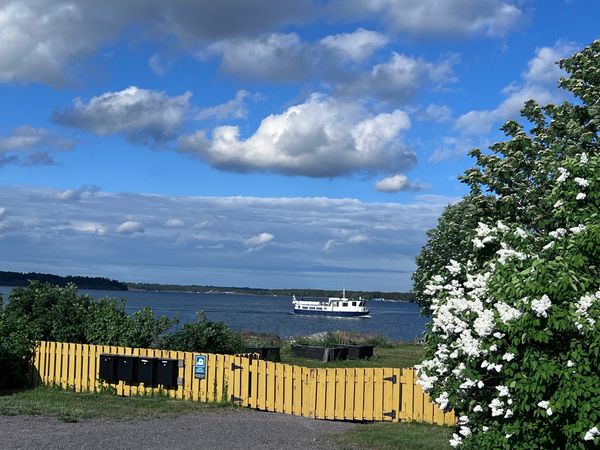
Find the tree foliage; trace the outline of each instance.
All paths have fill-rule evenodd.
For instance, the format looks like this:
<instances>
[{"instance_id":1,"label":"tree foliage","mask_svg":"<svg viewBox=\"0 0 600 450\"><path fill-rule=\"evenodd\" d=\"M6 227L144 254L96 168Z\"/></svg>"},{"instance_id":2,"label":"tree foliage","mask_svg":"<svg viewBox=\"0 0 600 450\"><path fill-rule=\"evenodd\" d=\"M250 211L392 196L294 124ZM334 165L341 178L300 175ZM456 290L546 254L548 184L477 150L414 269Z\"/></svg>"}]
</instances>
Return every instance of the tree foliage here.
<instances>
[{"instance_id":1,"label":"tree foliage","mask_svg":"<svg viewBox=\"0 0 600 450\"><path fill-rule=\"evenodd\" d=\"M491 146L491 152L471 151L477 164L465 173L463 180L470 188L469 203L472 207L477 224L464 231L461 244L468 251L446 256L422 291L423 304L429 304L433 316L426 342L426 359L419 367L420 382L442 408L456 410L460 422L450 444L476 449L521 448L591 448L600 444L600 249L600 41L596 42L559 64L570 75L559 83L577 98L577 102L543 106L528 101L521 112L529 128L512 120L503 126L507 139ZM432 236L439 242L452 242L458 235L446 225L450 212Z\"/></svg>"},{"instance_id":2,"label":"tree foliage","mask_svg":"<svg viewBox=\"0 0 600 450\"><path fill-rule=\"evenodd\" d=\"M165 337L161 347L167 349L183 351L216 353L225 354L233 354L242 352L244 348L240 335L232 332L224 322L213 322L209 320L203 312L198 312L196 322L184 324L181 329Z\"/></svg>"}]
</instances>

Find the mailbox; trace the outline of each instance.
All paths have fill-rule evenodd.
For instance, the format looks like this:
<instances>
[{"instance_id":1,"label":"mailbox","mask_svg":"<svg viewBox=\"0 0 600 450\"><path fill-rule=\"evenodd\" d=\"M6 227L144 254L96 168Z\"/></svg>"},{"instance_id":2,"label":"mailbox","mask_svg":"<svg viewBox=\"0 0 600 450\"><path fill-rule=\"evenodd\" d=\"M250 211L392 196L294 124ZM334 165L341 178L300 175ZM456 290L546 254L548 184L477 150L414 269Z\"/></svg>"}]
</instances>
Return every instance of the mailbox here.
<instances>
[{"instance_id":1,"label":"mailbox","mask_svg":"<svg viewBox=\"0 0 600 450\"><path fill-rule=\"evenodd\" d=\"M154 358L139 357L137 360L137 381L142 383L146 386L157 386L156 378L157 360Z\"/></svg>"},{"instance_id":2,"label":"mailbox","mask_svg":"<svg viewBox=\"0 0 600 450\"><path fill-rule=\"evenodd\" d=\"M130 384L136 381L136 366L135 361L137 358L132 356L128 356L120 355L118 358L117 370L118 380Z\"/></svg>"},{"instance_id":3,"label":"mailbox","mask_svg":"<svg viewBox=\"0 0 600 450\"><path fill-rule=\"evenodd\" d=\"M156 383L167 387L177 386L178 370L178 360L174 359L157 359L156 378Z\"/></svg>"},{"instance_id":4,"label":"mailbox","mask_svg":"<svg viewBox=\"0 0 600 450\"><path fill-rule=\"evenodd\" d=\"M108 382L113 383L118 381L117 372L117 364L119 357L116 355L104 354L100 354L99 374L99 378Z\"/></svg>"}]
</instances>

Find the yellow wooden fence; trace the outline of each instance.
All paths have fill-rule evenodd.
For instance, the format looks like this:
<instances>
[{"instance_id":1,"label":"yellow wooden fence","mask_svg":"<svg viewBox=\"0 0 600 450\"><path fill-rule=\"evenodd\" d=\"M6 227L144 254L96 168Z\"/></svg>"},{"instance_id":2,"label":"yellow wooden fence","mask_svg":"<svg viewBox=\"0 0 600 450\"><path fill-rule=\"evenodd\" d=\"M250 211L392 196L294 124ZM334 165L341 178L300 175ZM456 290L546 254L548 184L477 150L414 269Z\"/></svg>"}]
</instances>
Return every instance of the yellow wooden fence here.
<instances>
[{"instance_id":1,"label":"yellow wooden fence","mask_svg":"<svg viewBox=\"0 0 600 450\"><path fill-rule=\"evenodd\" d=\"M416 383L415 369L385 368L309 368L248 358L240 356L206 354L206 375L202 380L194 377L194 353L188 352L52 342L41 341L36 351L31 373L34 384L54 385L77 391L98 391L112 386L118 395L153 395L161 392L171 397L204 402L233 401L241 406L320 419L371 421L412 421L453 425L457 421L454 414L440 411ZM146 387L142 383L126 384L122 381L110 384L99 379L99 356L104 353L122 355L177 359L183 362L177 371L182 384L173 388L157 387Z\"/></svg>"}]
</instances>

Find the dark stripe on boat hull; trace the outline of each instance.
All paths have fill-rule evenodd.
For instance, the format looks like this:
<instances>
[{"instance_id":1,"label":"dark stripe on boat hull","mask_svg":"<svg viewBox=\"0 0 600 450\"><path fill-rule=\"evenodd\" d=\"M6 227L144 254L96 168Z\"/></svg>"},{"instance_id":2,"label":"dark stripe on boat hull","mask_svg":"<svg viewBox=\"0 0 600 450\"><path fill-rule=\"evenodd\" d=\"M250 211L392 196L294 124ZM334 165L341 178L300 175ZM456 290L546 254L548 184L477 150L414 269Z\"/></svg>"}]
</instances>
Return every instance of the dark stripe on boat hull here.
<instances>
[{"instance_id":1,"label":"dark stripe on boat hull","mask_svg":"<svg viewBox=\"0 0 600 450\"><path fill-rule=\"evenodd\" d=\"M370 315L368 311L364 312L359 312L355 311L349 312L337 312L314 310L299 310L295 309L293 314L302 315L316 315L320 316L343 317L358 317Z\"/></svg>"}]
</instances>

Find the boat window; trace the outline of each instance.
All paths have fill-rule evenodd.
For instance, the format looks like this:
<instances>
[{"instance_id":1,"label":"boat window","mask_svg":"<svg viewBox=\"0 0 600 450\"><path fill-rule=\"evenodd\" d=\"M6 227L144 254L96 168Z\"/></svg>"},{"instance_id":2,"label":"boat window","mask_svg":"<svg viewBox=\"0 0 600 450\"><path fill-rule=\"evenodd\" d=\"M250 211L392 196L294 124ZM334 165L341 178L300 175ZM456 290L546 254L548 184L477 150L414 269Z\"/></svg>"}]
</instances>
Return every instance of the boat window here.
<instances>
[{"instance_id":1,"label":"boat window","mask_svg":"<svg viewBox=\"0 0 600 450\"><path fill-rule=\"evenodd\" d=\"M356 306L356 302L352 302L352 306Z\"/></svg>"},{"instance_id":2,"label":"boat window","mask_svg":"<svg viewBox=\"0 0 600 450\"><path fill-rule=\"evenodd\" d=\"M347 307L348 305L348 303L347 302L343 302L342 305L343 307Z\"/></svg>"},{"instance_id":3,"label":"boat window","mask_svg":"<svg viewBox=\"0 0 600 450\"><path fill-rule=\"evenodd\" d=\"M338 306L338 303L337 302L333 302L332 305L333 306Z\"/></svg>"}]
</instances>

